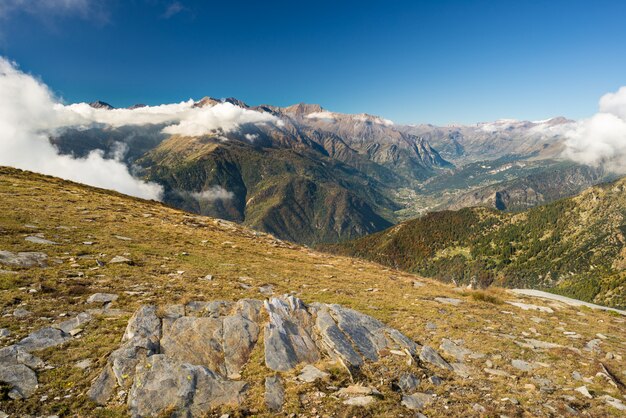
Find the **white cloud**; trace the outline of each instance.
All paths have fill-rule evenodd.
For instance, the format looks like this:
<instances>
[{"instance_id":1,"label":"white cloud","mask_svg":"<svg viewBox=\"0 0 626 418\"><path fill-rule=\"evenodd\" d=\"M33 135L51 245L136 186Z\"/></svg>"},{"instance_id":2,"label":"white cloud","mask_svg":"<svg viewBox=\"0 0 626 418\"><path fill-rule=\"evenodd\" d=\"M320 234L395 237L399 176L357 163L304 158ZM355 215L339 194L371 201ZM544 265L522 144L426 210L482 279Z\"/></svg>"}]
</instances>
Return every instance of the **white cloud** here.
<instances>
[{"instance_id":1,"label":"white cloud","mask_svg":"<svg viewBox=\"0 0 626 418\"><path fill-rule=\"evenodd\" d=\"M199 201L210 202L221 200L229 200L234 198L234 193L218 185L212 186L205 190L200 192L189 192L190 196Z\"/></svg>"},{"instance_id":2,"label":"white cloud","mask_svg":"<svg viewBox=\"0 0 626 418\"><path fill-rule=\"evenodd\" d=\"M102 152L94 151L85 158L77 159L67 155L59 155L49 141L49 136L67 124L69 115L55 99L49 89L43 84L31 76L19 71L14 64L0 57L0 164L56 176L90 185L119 191L126 194L159 200L162 192L161 186L134 178L123 163L114 159L105 159Z\"/></svg>"},{"instance_id":3,"label":"white cloud","mask_svg":"<svg viewBox=\"0 0 626 418\"><path fill-rule=\"evenodd\" d=\"M86 19L91 19L102 22L106 22L109 18L109 13L105 6L107 1L102 0L98 1L94 0L0 0L0 18L6 18L16 13L26 13L47 20L51 17L62 16L77 16Z\"/></svg>"},{"instance_id":4,"label":"white cloud","mask_svg":"<svg viewBox=\"0 0 626 418\"><path fill-rule=\"evenodd\" d=\"M194 108L185 113L184 117L176 124L170 125L163 129L164 133L168 134L186 136L200 136L219 131L224 132L231 132L237 130L241 125L248 124L260 124L273 123L281 127L283 123L278 118L268 113L255 111L236 106L227 102L208 107Z\"/></svg>"},{"instance_id":5,"label":"white cloud","mask_svg":"<svg viewBox=\"0 0 626 418\"><path fill-rule=\"evenodd\" d=\"M626 87L621 87L617 92L604 95L599 101L599 112L588 119L580 121L570 130L566 134L564 156L577 162L594 166L602 166L611 171L622 174L626 172Z\"/></svg>"},{"instance_id":6,"label":"white cloud","mask_svg":"<svg viewBox=\"0 0 626 418\"><path fill-rule=\"evenodd\" d=\"M162 16L162 18L167 19L168 19L180 13L189 10L179 1L175 1L171 3L168 6Z\"/></svg>"},{"instance_id":7,"label":"white cloud","mask_svg":"<svg viewBox=\"0 0 626 418\"><path fill-rule=\"evenodd\" d=\"M94 126L106 126L115 127L152 124L165 125L162 133L186 136L219 135L237 130L243 125L272 123L281 126L283 122L271 114L242 108L226 102L204 107L193 107L194 100L178 103L127 109L110 109L94 108L85 103L64 105L55 98L47 86L33 77L20 71L13 63L0 56L0 164L12 166L57 176L91 185L115 190L135 196L157 199L161 196L162 188L156 184L144 182L133 177L121 160L127 149L116 149L113 155L114 159L105 159L101 152L93 152L82 160L58 154L48 138L67 128L86 128Z\"/></svg>"}]
</instances>

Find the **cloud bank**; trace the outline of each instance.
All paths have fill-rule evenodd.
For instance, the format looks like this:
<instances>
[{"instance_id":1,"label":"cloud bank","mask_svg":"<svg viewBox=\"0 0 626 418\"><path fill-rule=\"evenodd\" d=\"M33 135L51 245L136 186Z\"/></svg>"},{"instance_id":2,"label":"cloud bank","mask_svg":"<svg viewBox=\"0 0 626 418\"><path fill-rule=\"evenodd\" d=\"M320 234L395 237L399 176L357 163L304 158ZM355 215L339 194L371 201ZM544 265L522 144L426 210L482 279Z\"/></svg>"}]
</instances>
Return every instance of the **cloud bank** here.
<instances>
[{"instance_id":1,"label":"cloud bank","mask_svg":"<svg viewBox=\"0 0 626 418\"><path fill-rule=\"evenodd\" d=\"M96 109L85 103L65 105L56 99L48 87L32 76L21 72L14 63L0 56L0 164L43 173L99 187L116 190L129 195L152 199L160 199L163 189L158 184L145 182L132 176L126 165L122 162L123 152L113 153L113 158L106 158L102 151L94 151L84 158L76 158L66 155L60 155L48 139L69 128L111 127L153 125L164 125L163 133L190 136L232 132L249 123L262 124L268 123L283 124L277 118L269 114L241 108L230 103L219 103L210 107L193 107L194 100L179 103L128 109Z\"/></svg>"},{"instance_id":2,"label":"cloud bank","mask_svg":"<svg viewBox=\"0 0 626 418\"><path fill-rule=\"evenodd\" d=\"M74 117L63 109L46 86L31 76L20 72L13 63L0 57L0 164L52 175L98 187L116 190L129 195L152 199L159 199L163 189L157 184L144 182L133 177L123 163L114 159L105 159L101 151L93 151L85 158L78 159L65 155L59 155L49 141L49 136L65 126Z\"/></svg>"},{"instance_id":3,"label":"cloud bank","mask_svg":"<svg viewBox=\"0 0 626 418\"><path fill-rule=\"evenodd\" d=\"M617 92L605 94L599 101L599 112L588 119L583 120L577 123L574 128L566 132L565 149L563 155L568 158L577 162L593 166L602 166L606 169L621 174L626 173L626 87L621 87Z\"/></svg>"}]
</instances>

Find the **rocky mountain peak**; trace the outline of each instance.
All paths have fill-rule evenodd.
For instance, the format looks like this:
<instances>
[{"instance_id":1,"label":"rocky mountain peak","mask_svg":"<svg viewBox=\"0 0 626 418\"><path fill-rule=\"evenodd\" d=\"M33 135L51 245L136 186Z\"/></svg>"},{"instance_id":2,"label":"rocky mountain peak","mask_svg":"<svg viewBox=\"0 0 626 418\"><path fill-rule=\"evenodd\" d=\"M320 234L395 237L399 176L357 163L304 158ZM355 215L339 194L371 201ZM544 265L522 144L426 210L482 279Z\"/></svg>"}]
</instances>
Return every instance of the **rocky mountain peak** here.
<instances>
[{"instance_id":1,"label":"rocky mountain peak","mask_svg":"<svg viewBox=\"0 0 626 418\"><path fill-rule=\"evenodd\" d=\"M284 112L294 114L299 116L311 114L312 113L322 112L325 110L318 104L313 104L299 103L284 108Z\"/></svg>"},{"instance_id":2,"label":"rocky mountain peak","mask_svg":"<svg viewBox=\"0 0 626 418\"><path fill-rule=\"evenodd\" d=\"M114 107L108 103L98 100L90 103L89 104L90 106L97 109L105 109L109 110L114 109Z\"/></svg>"}]
</instances>

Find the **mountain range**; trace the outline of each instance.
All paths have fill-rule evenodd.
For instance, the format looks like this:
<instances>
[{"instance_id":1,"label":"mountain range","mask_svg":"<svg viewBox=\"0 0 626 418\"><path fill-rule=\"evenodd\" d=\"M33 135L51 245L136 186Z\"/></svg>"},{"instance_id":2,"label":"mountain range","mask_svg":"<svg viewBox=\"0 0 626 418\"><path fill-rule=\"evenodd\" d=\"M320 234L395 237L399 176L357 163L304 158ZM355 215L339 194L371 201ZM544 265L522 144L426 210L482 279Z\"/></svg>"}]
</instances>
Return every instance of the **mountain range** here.
<instances>
[{"instance_id":1,"label":"mountain range","mask_svg":"<svg viewBox=\"0 0 626 418\"><path fill-rule=\"evenodd\" d=\"M485 208L475 207L452 211L433 212L421 218L401 223L387 230L328 248L341 254L363 257L387 265L447 281L475 287L498 286L543 289L580 299L610 306L625 307L626 301L626 177L613 182L592 187L575 196L516 213L507 213Z\"/></svg>"},{"instance_id":2,"label":"mountain range","mask_svg":"<svg viewBox=\"0 0 626 418\"><path fill-rule=\"evenodd\" d=\"M194 103L193 107L206 108L224 103L274 117L279 123L246 123L237 130L192 136L163 133L163 124L110 127L106 126L66 130L50 139L60 152L80 157L99 149L107 156L123 160L135 175L164 186L164 203L192 212L232 220L295 242L310 244L345 241L382 230L400 221L422 215L431 210L479 205L512 210L529 207L574 194L609 177L607 173L560 159L562 133L571 122L562 117L540 122L501 121L473 126L438 127L430 125L404 126L370 114L344 114L327 111L318 105L300 104L287 107L249 106L234 98L221 100L206 97ZM99 101L91 104L94 108L114 112L112 105Z\"/></svg>"}]
</instances>

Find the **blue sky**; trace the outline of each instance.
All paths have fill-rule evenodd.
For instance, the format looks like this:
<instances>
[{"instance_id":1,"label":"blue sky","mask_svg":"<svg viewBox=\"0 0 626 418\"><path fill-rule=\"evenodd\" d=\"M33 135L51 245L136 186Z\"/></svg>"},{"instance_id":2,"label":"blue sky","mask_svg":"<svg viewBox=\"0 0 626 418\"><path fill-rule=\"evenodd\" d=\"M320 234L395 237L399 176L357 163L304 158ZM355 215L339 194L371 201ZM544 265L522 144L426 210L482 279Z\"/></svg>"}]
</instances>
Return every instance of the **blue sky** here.
<instances>
[{"instance_id":1,"label":"blue sky","mask_svg":"<svg viewBox=\"0 0 626 418\"><path fill-rule=\"evenodd\" d=\"M330 110L349 113L365 112L384 116L400 123L470 123L501 118L540 119L560 115L578 119L595 113L599 97L626 84L626 1L529 0L457 1L255 1L223 2L180 0L0 0L0 53L17 62L23 70L37 75L67 102L103 100L117 106L174 102L210 95L216 97L236 97L252 105L261 104L287 105L299 102L318 103Z\"/></svg>"}]
</instances>

